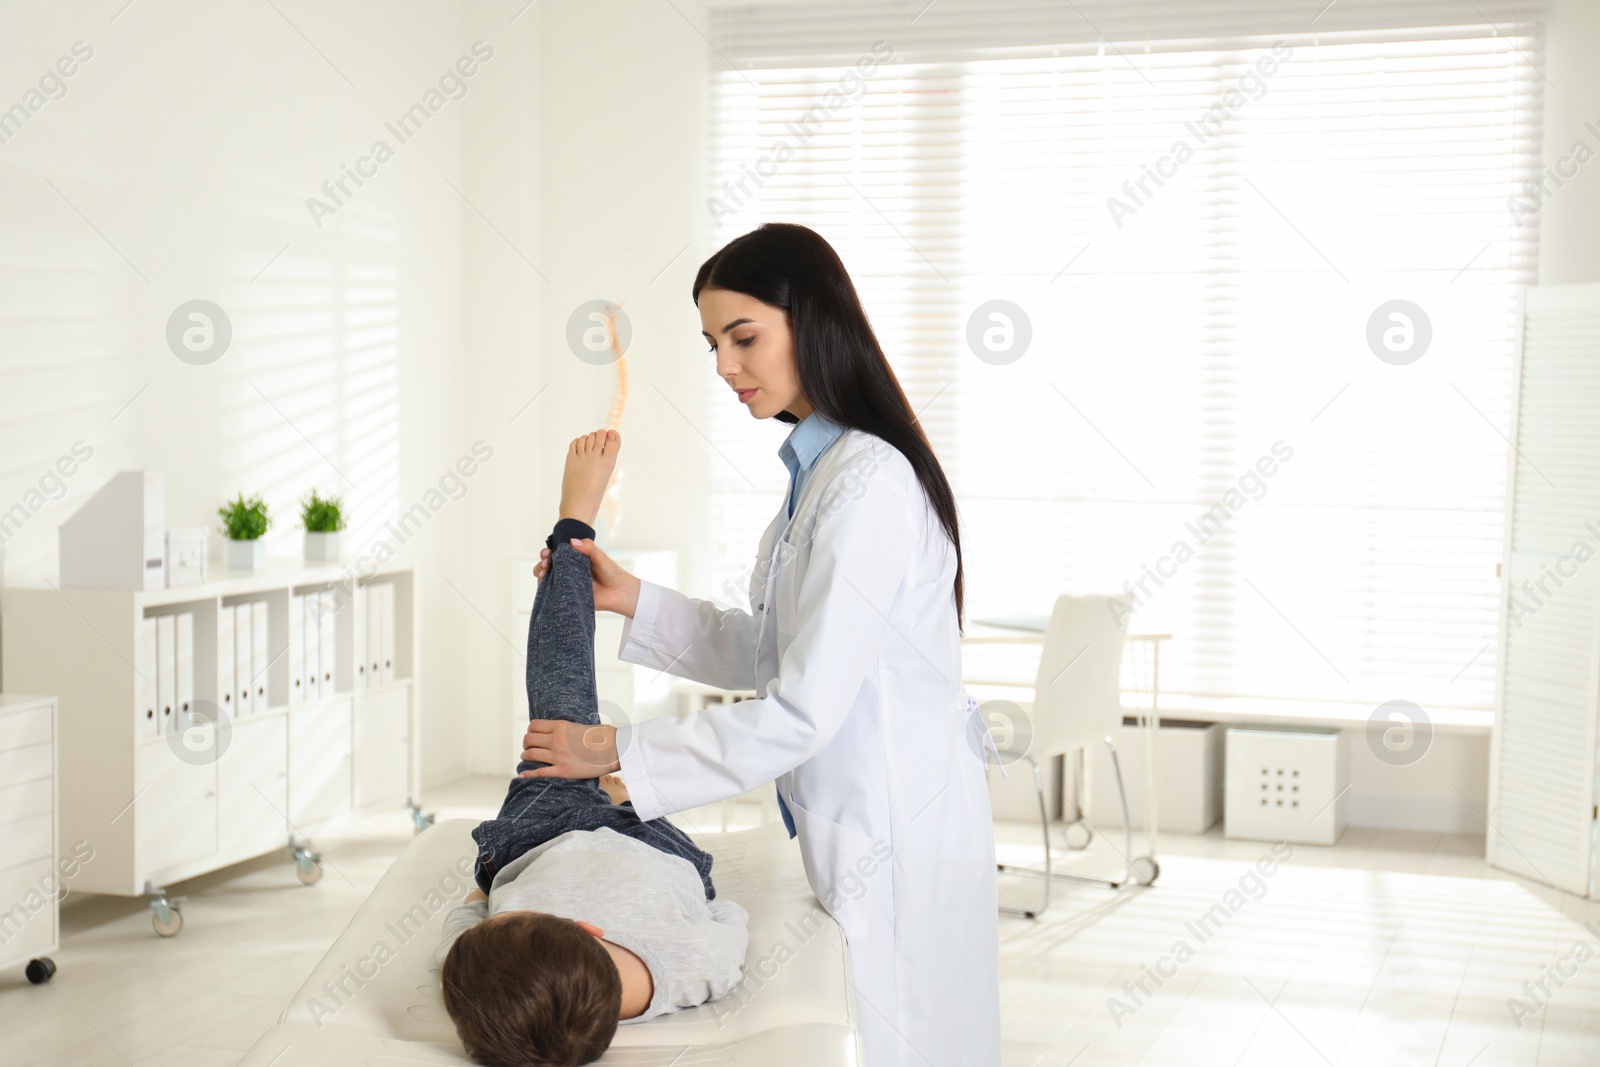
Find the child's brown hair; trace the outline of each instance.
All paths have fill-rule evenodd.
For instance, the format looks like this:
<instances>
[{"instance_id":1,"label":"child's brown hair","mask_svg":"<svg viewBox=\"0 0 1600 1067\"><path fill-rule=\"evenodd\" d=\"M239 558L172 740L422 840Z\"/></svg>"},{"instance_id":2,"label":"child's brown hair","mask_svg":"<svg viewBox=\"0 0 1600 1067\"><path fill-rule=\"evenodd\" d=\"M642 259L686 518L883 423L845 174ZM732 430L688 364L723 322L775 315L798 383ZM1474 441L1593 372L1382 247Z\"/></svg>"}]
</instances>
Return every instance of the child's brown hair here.
<instances>
[{"instance_id":1,"label":"child's brown hair","mask_svg":"<svg viewBox=\"0 0 1600 1067\"><path fill-rule=\"evenodd\" d=\"M618 968L599 940L569 920L532 911L504 913L464 931L451 947L441 972L445 1005L469 1056L490 1067L577 1067L597 1059L610 1046L620 1017L622 986Z\"/></svg>"}]
</instances>

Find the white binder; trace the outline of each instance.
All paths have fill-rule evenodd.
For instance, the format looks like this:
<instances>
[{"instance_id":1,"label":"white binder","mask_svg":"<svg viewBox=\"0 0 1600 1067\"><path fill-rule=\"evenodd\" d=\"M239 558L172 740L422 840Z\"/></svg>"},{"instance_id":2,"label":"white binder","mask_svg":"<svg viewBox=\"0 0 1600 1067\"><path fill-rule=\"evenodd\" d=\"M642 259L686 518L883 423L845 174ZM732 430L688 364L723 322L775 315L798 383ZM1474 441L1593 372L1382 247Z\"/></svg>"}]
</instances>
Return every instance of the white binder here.
<instances>
[{"instance_id":1,"label":"white binder","mask_svg":"<svg viewBox=\"0 0 1600 1067\"><path fill-rule=\"evenodd\" d=\"M350 682L357 691L370 685L367 665L366 642L366 634L369 627L365 601L365 592L360 586L351 585L352 601L346 605L346 611L350 612L352 634L351 647L352 671Z\"/></svg>"},{"instance_id":2,"label":"white binder","mask_svg":"<svg viewBox=\"0 0 1600 1067\"><path fill-rule=\"evenodd\" d=\"M381 608L381 585L365 585L363 589L363 606L366 617L366 662L368 670L367 683L370 687L380 684L381 664L381 641L382 627L378 616Z\"/></svg>"},{"instance_id":3,"label":"white binder","mask_svg":"<svg viewBox=\"0 0 1600 1067\"><path fill-rule=\"evenodd\" d=\"M305 681L305 596L294 593L290 600L289 625L289 648L288 652L290 685L289 690L289 706L297 706L306 700Z\"/></svg>"},{"instance_id":4,"label":"white binder","mask_svg":"<svg viewBox=\"0 0 1600 1067\"><path fill-rule=\"evenodd\" d=\"M303 698L307 703L320 700L320 688L318 682L320 676L319 659L318 616L318 600L316 594L310 593L303 596L303 640L305 683L305 690Z\"/></svg>"},{"instance_id":5,"label":"white binder","mask_svg":"<svg viewBox=\"0 0 1600 1067\"><path fill-rule=\"evenodd\" d=\"M335 650L336 624L334 593L326 591L318 594L322 609L319 615L319 645L320 695L322 699L330 699L334 696L335 686L336 654Z\"/></svg>"},{"instance_id":6,"label":"white binder","mask_svg":"<svg viewBox=\"0 0 1600 1067\"><path fill-rule=\"evenodd\" d=\"M176 697L176 675L177 665L175 620L170 614L156 617L157 635L157 654L156 673L158 700L156 734L165 735L170 728Z\"/></svg>"},{"instance_id":7,"label":"white binder","mask_svg":"<svg viewBox=\"0 0 1600 1067\"><path fill-rule=\"evenodd\" d=\"M192 612L184 612L175 616L176 646L176 706L174 710L174 723L168 728L180 732L189 728L191 721L188 714L194 710L195 688L194 631L194 616Z\"/></svg>"},{"instance_id":8,"label":"white binder","mask_svg":"<svg viewBox=\"0 0 1600 1067\"><path fill-rule=\"evenodd\" d=\"M139 637L135 656L138 667L135 681L138 691L137 715L138 719L137 732L139 736L159 736L161 720L158 689L158 651L157 618L147 617L140 620Z\"/></svg>"},{"instance_id":9,"label":"white binder","mask_svg":"<svg viewBox=\"0 0 1600 1067\"><path fill-rule=\"evenodd\" d=\"M392 582L384 582L376 587L380 592L380 608L378 614L379 623L381 628L380 643L381 666L379 676L380 683L386 684L394 681L395 675L394 663L395 657L395 605L394 586Z\"/></svg>"},{"instance_id":10,"label":"white binder","mask_svg":"<svg viewBox=\"0 0 1600 1067\"><path fill-rule=\"evenodd\" d=\"M252 658L252 621L249 604L237 604L231 609L234 613L236 681L237 697L236 715L242 717L247 716L253 711L252 686L253 671Z\"/></svg>"},{"instance_id":11,"label":"white binder","mask_svg":"<svg viewBox=\"0 0 1600 1067\"><path fill-rule=\"evenodd\" d=\"M252 682L255 688L252 700L252 711L258 714L269 710L269 671L270 661L269 646L268 603L263 600L251 602L250 609L252 619L251 630L251 644Z\"/></svg>"},{"instance_id":12,"label":"white binder","mask_svg":"<svg viewBox=\"0 0 1600 1067\"><path fill-rule=\"evenodd\" d=\"M234 693L235 689L235 662L234 611L232 607L220 605L217 615L217 627L216 646L217 670L216 699L217 706L223 716L230 719L236 716Z\"/></svg>"}]
</instances>

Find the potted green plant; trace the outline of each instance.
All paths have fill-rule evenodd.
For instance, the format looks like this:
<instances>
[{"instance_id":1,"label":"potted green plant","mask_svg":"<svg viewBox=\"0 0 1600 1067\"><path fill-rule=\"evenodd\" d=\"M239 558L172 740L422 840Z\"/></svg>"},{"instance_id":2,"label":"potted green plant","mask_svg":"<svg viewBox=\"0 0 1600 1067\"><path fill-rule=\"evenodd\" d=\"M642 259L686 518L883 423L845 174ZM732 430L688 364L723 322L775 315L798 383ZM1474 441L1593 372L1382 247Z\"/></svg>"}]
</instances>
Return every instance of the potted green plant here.
<instances>
[{"instance_id":1,"label":"potted green plant","mask_svg":"<svg viewBox=\"0 0 1600 1067\"><path fill-rule=\"evenodd\" d=\"M228 539L227 560L230 570L259 571L265 569L265 549L261 539L270 527L271 521L266 502L258 495L247 498L241 492L236 498L218 509L218 514L223 520L222 531Z\"/></svg>"},{"instance_id":2,"label":"potted green plant","mask_svg":"<svg viewBox=\"0 0 1600 1067\"><path fill-rule=\"evenodd\" d=\"M314 489L302 502L301 516L305 532L304 557L307 563L335 563L339 557L339 532L345 528L341 499L334 497L323 497Z\"/></svg>"}]
</instances>

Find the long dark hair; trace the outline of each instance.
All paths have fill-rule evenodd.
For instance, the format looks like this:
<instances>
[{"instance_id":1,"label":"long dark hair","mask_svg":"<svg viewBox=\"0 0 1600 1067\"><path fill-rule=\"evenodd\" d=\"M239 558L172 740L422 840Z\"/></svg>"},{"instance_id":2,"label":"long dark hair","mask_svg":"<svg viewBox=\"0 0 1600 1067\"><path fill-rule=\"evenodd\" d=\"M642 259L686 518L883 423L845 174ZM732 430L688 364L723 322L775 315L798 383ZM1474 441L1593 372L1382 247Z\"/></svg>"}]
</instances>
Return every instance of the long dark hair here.
<instances>
[{"instance_id":1,"label":"long dark hair","mask_svg":"<svg viewBox=\"0 0 1600 1067\"><path fill-rule=\"evenodd\" d=\"M729 242L701 265L692 286L695 303L706 287L742 293L785 312L793 335L798 376L806 400L835 424L872 434L891 444L908 460L957 555L954 594L959 623L964 607L964 584L957 510L952 490L926 436L872 330L853 283L835 250L815 231L796 224L768 223ZM795 423L797 417L786 411L775 416L781 421Z\"/></svg>"}]
</instances>

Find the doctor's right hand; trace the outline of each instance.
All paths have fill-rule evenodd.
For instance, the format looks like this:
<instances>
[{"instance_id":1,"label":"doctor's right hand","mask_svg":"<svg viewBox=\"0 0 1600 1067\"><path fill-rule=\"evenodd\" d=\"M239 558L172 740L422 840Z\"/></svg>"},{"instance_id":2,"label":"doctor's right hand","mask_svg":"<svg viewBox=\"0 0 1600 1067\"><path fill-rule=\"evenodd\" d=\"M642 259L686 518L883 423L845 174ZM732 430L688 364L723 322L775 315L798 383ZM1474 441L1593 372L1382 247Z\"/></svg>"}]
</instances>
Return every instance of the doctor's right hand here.
<instances>
[{"instance_id":1,"label":"doctor's right hand","mask_svg":"<svg viewBox=\"0 0 1600 1067\"><path fill-rule=\"evenodd\" d=\"M590 559L593 585L593 596L596 610L613 612L632 619L635 612L641 583L639 579L619 565L590 539L573 539L570 543L574 549ZM542 580L547 571L551 551L547 548L540 551L540 560L534 571L536 578Z\"/></svg>"}]
</instances>

